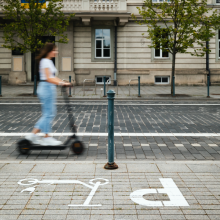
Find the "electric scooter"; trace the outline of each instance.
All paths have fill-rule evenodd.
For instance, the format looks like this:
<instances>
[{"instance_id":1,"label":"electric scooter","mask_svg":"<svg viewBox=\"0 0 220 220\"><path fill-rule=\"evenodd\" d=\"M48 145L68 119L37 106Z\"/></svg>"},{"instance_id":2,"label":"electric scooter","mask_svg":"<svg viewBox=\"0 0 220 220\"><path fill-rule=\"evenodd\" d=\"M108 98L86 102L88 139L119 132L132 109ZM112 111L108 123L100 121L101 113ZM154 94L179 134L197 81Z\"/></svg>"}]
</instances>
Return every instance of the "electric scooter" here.
<instances>
[{"instance_id":1,"label":"electric scooter","mask_svg":"<svg viewBox=\"0 0 220 220\"><path fill-rule=\"evenodd\" d=\"M62 86L64 87L61 88L63 94L66 106L67 111L69 118L70 131L73 132L73 135L69 136L67 140L65 141L63 145L53 146L47 146L37 145L30 142L29 140L25 139L20 140L17 144L17 149L21 155L22 154L25 155L29 153L29 151L38 150L63 150L69 147L73 153L77 154L78 155L82 153L84 149L84 145L83 144L78 138L76 135L76 127L74 124L74 120L71 107L69 103L69 100L67 94L67 87Z\"/></svg>"}]
</instances>

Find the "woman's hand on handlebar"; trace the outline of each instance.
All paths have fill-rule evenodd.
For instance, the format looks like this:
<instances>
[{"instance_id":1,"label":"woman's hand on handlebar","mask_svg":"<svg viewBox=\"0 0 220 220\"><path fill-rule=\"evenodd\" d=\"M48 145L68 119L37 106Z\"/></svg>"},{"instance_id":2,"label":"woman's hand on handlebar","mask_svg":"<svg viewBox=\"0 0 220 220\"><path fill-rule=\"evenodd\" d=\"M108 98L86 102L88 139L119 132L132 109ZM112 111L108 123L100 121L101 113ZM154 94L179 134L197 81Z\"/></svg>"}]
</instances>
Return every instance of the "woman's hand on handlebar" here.
<instances>
[{"instance_id":1,"label":"woman's hand on handlebar","mask_svg":"<svg viewBox=\"0 0 220 220\"><path fill-rule=\"evenodd\" d=\"M68 87L72 87L74 85L72 83L66 82L60 81L62 82L59 82L60 87L61 86Z\"/></svg>"}]
</instances>

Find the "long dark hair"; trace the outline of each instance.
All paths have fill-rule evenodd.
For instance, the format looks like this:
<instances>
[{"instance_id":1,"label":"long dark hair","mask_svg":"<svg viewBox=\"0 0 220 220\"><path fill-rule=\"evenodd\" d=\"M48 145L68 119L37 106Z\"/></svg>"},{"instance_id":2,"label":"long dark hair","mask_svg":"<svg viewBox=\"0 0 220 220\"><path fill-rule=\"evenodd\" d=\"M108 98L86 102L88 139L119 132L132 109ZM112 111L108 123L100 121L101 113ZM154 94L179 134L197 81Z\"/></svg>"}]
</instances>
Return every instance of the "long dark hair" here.
<instances>
[{"instance_id":1,"label":"long dark hair","mask_svg":"<svg viewBox=\"0 0 220 220\"><path fill-rule=\"evenodd\" d=\"M48 53L49 53L55 49L56 47L57 46L53 43L46 43L44 47L42 49L40 53L36 58L39 62L42 58L43 58L47 57Z\"/></svg>"}]
</instances>

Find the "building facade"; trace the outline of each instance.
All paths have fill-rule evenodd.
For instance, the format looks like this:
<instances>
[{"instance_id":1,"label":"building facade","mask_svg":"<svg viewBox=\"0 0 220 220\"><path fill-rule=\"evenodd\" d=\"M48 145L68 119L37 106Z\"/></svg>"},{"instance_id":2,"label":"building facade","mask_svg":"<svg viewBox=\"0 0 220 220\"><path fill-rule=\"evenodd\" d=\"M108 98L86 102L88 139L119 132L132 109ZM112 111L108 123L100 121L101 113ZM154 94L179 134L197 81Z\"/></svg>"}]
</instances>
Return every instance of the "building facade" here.
<instances>
[{"instance_id":1,"label":"building facade","mask_svg":"<svg viewBox=\"0 0 220 220\"><path fill-rule=\"evenodd\" d=\"M172 56L159 50L149 48L150 40L146 39L141 33L147 34L147 27L144 25L139 25L132 20L131 13L138 15L137 6L143 6L143 0L63 0L63 11L66 13L76 13L68 28L67 33L69 41L68 44L58 44L59 55L55 60L55 64L58 70L58 76L62 79L67 79L70 75L75 81L76 85L82 85L84 79L96 80L97 84L102 84L104 75L113 84L113 80L117 80L118 85L128 85L130 79L141 77L141 83L148 85L169 85L170 81L172 61ZM23 54L17 54L0 46L0 75L2 75L3 82L11 84L19 84L29 82L33 80L33 57L31 53ZM176 65L176 84L181 85L206 85L207 81L206 61L206 57L194 57L188 54L177 54ZM220 32L216 31L216 37L210 40L209 44L211 51L209 58L209 65L211 73L211 85L220 84ZM220 8L220 4L219 0L208 0L209 7ZM0 30L0 43L2 43L3 32ZM159 2L161 0L154 0Z\"/></svg>"}]
</instances>

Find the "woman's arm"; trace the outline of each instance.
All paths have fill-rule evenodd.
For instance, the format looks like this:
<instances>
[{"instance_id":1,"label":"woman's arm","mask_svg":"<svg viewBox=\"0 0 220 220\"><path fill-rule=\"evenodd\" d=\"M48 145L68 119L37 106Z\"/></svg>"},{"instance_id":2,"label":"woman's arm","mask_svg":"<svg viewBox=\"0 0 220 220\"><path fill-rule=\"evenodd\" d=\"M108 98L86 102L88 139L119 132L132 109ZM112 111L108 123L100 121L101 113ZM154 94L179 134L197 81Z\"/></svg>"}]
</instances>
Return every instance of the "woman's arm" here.
<instances>
[{"instance_id":1,"label":"woman's arm","mask_svg":"<svg viewBox=\"0 0 220 220\"><path fill-rule=\"evenodd\" d=\"M46 79L47 82L57 85L61 85L59 84L63 85L67 85L65 86L72 85L70 83L66 83L62 81L62 80L57 77L55 77L51 78L50 75L50 69L49 68L45 68L44 71L45 71Z\"/></svg>"}]
</instances>

